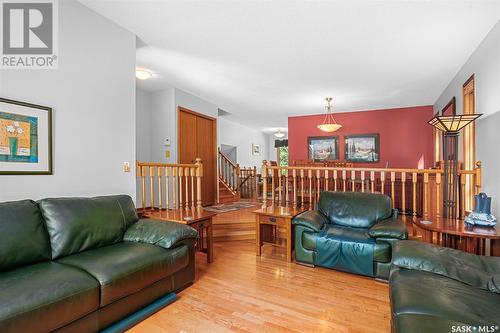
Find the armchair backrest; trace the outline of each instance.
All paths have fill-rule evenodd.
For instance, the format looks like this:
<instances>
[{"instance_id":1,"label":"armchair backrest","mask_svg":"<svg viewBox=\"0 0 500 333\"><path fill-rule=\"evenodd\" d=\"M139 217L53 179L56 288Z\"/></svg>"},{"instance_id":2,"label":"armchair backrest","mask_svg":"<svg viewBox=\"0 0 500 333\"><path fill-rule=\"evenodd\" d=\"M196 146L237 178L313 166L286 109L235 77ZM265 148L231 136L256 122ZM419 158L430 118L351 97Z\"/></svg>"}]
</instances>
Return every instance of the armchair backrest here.
<instances>
[{"instance_id":1,"label":"armchair backrest","mask_svg":"<svg viewBox=\"0 0 500 333\"><path fill-rule=\"evenodd\" d=\"M369 228L379 221L391 217L392 213L392 207L391 198L387 195L375 193L343 192L325 191L320 194L320 199L318 205L318 209L323 215L327 216L331 224L359 228Z\"/></svg>"}]
</instances>

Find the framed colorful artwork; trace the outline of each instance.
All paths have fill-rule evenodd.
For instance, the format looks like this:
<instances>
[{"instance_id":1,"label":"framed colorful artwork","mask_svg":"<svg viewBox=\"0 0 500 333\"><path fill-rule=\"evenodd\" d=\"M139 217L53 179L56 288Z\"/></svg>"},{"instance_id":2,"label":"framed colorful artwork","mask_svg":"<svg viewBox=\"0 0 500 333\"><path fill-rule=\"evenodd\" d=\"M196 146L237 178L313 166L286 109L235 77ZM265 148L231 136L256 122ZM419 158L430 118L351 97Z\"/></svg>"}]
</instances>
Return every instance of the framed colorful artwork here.
<instances>
[{"instance_id":1,"label":"framed colorful artwork","mask_svg":"<svg viewBox=\"0 0 500 333\"><path fill-rule=\"evenodd\" d=\"M309 160L314 160L315 162L319 162L333 160L338 160L339 156L338 151L338 136L332 136L328 137L308 137L308 142Z\"/></svg>"},{"instance_id":2,"label":"framed colorful artwork","mask_svg":"<svg viewBox=\"0 0 500 333\"><path fill-rule=\"evenodd\" d=\"M20 175L41 174L48 175L52 174L52 108L13 100L0 98L0 175Z\"/></svg>"},{"instance_id":3,"label":"framed colorful artwork","mask_svg":"<svg viewBox=\"0 0 500 333\"><path fill-rule=\"evenodd\" d=\"M379 134L364 134L362 135L353 135L345 136L345 160L349 162L370 163L375 163L379 162L380 158L379 141Z\"/></svg>"}]
</instances>

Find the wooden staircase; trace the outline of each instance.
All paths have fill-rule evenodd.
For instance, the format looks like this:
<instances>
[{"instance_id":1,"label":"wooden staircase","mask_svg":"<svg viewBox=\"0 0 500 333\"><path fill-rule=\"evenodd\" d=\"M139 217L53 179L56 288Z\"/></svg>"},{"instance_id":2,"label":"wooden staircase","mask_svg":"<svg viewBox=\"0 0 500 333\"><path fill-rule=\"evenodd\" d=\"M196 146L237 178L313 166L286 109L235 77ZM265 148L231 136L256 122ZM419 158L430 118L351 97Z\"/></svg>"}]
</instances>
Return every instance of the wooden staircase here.
<instances>
[{"instance_id":1,"label":"wooden staircase","mask_svg":"<svg viewBox=\"0 0 500 333\"><path fill-rule=\"evenodd\" d=\"M240 196L239 191L234 191L223 181L219 179L219 204L229 203L236 202L240 200Z\"/></svg>"}]
</instances>

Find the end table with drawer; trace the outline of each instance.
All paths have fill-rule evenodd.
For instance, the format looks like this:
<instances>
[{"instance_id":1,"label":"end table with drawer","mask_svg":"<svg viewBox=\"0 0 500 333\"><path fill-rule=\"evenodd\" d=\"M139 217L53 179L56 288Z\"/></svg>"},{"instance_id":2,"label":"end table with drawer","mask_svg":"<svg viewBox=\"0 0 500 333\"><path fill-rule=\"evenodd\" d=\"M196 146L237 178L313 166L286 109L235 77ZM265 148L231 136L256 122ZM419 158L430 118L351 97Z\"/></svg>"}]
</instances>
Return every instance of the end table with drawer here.
<instances>
[{"instance_id":1,"label":"end table with drawer","mask_svg":"<svg viewBox=\"0 0 500 333\"><path fill-rule=\"evenodd\" d=\"M256 255L261 256L261 249L263 245L270 245L272 246L286 249L286 258L287 262L292 262L293 240L293 227L291 221L294 217L307 210L307 208L272 206L267 206L253 212L256 214Z\"/></svg>"}]
</instances>

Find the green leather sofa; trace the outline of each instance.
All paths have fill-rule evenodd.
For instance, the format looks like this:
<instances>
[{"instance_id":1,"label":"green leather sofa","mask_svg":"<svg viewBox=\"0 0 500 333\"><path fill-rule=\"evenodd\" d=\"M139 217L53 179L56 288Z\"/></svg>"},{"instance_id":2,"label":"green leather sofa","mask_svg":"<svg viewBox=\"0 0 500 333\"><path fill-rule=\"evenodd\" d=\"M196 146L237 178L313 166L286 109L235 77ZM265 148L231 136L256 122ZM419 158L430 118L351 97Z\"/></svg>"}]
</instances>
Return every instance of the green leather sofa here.
<instances>
[{"instance_id":1,"label":"green leather sofa","mask_svg":"<svg viewBox=\"0 0 500 333\"><path fill-rule=\"evenodd\" d=\"M133 202L129 196L106 196L108 197L46 199L36 202L29 200L0 203L0 332L98 332L168 293L186 287L194 281L194 244L199 234L191 227L177 223L138 219Z\"/></svg>"},{"instance_id":2,"label":"green leather sofa","mask_svg":"<svg viewBox=\"0 0 500 333\"><path fill-rule=\"evenodd\" d=\"M348 192L330 192L321 192L317 209L304 212L293 219L294 231L295 259L299 264L318 265L318 238L324 235L332 235L342 240L344 244L366 243L371 242L373 247L373 255L368 265L372 265L370 273L361 273L355 270L353 266L349 261L357 258L345 258L341 270L367 275L386 280L389 276L391 261L391 249L394 244L401 240L407 239L407 233L405 225L398 217L397 210L391 209L391 198L383 194ZM351 252L356 256L356 248ZM339 252L343 252L344 248L339 248Z\"/></svg>"},{"instance_id":3,"label":"green leather sofa","mask_svg":"<svg viewBox=\"0 0 500 333\"><path fill-rule=\"evenodd\" d=\"M392 331L398 333L424 333L431 332L435 333L466 332L500 332L500 258L480 256L456 250L416 241L405 241L397 244L394 249L394 257L389 280L392 317Z\"/></svg>"}]
</instances>

